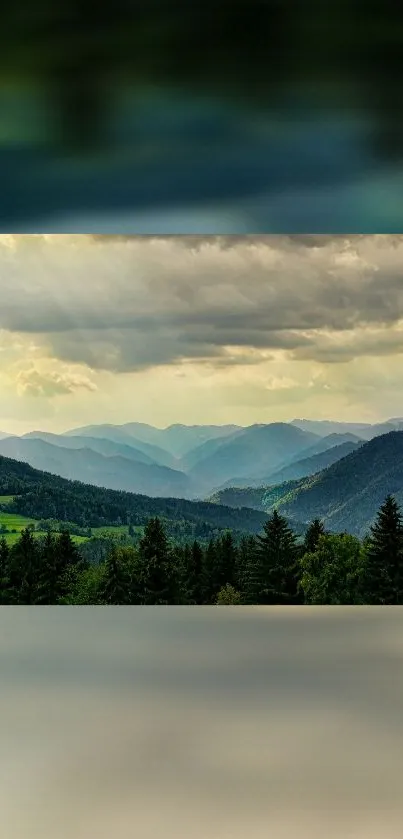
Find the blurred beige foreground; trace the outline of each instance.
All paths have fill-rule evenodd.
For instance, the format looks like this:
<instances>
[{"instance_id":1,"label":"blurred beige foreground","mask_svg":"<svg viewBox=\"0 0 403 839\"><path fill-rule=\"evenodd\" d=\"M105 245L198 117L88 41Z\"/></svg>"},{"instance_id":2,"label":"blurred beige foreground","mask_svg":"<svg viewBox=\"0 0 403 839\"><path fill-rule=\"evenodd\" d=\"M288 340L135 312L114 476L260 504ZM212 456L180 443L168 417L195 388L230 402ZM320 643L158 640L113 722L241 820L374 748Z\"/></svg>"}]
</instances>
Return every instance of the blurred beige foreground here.
<instances>
[{"instance_id":1,"label":"blurred beige foreground","mask_svg":"<svg viewBox=\"0 0 403 839\"><path fill-rule=\"evenodd\" d=\"M403 608L292 607L288 609L193 607L120 608L4 607L0 611L0 718L1 722L0 803L3 836L12 839L120 839L159 837L190 837L214 839L278 839L389 838L402 836L403 726Z\"/></svg>"}]
</instances>

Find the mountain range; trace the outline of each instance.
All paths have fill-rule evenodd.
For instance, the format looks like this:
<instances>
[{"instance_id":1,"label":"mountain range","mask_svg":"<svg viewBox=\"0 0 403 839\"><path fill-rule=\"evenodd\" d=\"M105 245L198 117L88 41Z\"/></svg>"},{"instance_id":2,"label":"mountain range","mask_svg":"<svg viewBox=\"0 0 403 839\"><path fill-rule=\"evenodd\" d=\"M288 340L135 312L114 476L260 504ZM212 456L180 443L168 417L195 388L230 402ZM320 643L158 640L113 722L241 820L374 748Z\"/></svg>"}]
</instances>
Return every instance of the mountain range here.
<instances>
[{"instance_id":1,"label":"mountain range","mask_svg":"<svg viewBox=\"0 0 403 839\"><path fill-rule=\"evenodd\" d=\"M357 428L335 423L320 427L329 433L321 434L297 424L303 422L262 424L248 427L172 427L174 431L132 426L94 426L78 429L59 435L46 432L31 432L23 436L0 435L0 459L9 464L36 470L37 487L55 480L59 492L63 486L69 493L68 480L78 482L101 493L116 491L120 499L130 492L130 503L151 511L170 508L173 519L181 510L203 509L203 515L221 516L219 506L225 511L224 520L240 526L245 517L257 515L254 527L276 507L298 528L316 517L322 518L328 530L349 532L361 536L366 533L386 495L393 494L399 503L403 503L403 427L402 420L391 420L376 426L366 426L366 439L360 439ZM178 467L172 468L157 460L161 449ZM4 479L0 471L0 496L13 491ZM384 427L397 429L378 434Z\"/></svg>"},{"instance_id":2,"label":"mountain range","mask_svg":"<svg viewBox=\"0 0 403 839\"><path fill-rule=\"evenodd\" d=\"M304 430L310 431L320 436L326 436L332 433L341 433L345 432L352 433L363 439L369 440L376 436L379 436L394 430L403 430L403 418L393 418L381 423L372 424L368 423L355 423L341 422L325 420L317 421L302 419L295 419L290 423Z\"/></svg>"},{"instance_id":3,"label":"mountain range","mask_svg":"<svg viewBox=\"0 0 403 839\"><path fill-rule=\"evenodd\" d=\"M230 488L255 488L279 485L287 481L311 477L364 450L367 443L403 429L403 419L397 418L378 424L304 420L251 425L247 427L232 425L174 425L161 429L142 423L133 422L122 425L103 424L71 429L61 434L39 431L33 431L21 436L0 433L0 455L28 463L33 467L68 479L77 480L97 486L155 497L182 498L190 500L212 499L221 504L221 493ZM229 505L232 494L226 494Z\"/></svg>"},{"instance_id":4,"label":"mountain range","mask_svg":"<svg viewBox=\"0 0 403 839\"><path fill-rule=\"evenodd\" d=\"M194 493L190 478L184 473L152 461L144 462L144 452L137 454L135 448L124 456L118 450L112 455L113 448L107 455L109 441L96 441L94 445L89 437L87 443L83 437L80 447L68 443L52 444L41 438L31 437L26 438L10 437L0 441L0 454L13 459L23 461L35 468L72 480L76 480L102 487L157 496L193 497ZM104 453L100 453L99 448L104 449Z\"/></svg>"},{"instance_id":5,"label":"mountain range","mask_svg":"<svg viewBox=\"0 0 403 839\"><path fill-rule=\"evenodd\" d=\"M222 490L211 497L212 502L240 508L248 507L270 513L276 508L291 522L295 520L300 525L306 525L315 518L322 519L327 530L334 532L347 532L362 537L367 534L385 497L390 494L395 497L399 505L403 505L403 431L392 431L367 441L325 468L308 476L291 478L280 482L273 475L273 483L267 486L243 488L230 488ZM283 478L287 470L277 473L277 478Z\"/></svg>"}]
</instances>

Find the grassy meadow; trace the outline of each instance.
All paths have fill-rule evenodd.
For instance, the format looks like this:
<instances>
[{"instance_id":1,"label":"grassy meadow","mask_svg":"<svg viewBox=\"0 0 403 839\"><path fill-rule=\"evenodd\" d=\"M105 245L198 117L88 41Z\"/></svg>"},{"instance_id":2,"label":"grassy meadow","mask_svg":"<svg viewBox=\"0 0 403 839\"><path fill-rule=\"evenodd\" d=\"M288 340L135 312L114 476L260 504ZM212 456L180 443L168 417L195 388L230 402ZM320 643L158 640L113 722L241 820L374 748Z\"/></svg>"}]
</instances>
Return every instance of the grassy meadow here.
<instances>
[{"instance_id":1,"label":"grassy meadow","mask_svg":"<svg viewBox=\"0 0 403 839\"><path fill-rule=\"evenodd\" d=\"M37 520L32 518L17 514L8 512L0 509L0 531L3 526L10 532L1 534L6 540L9 545L13 545L18 539L22 530L31 525L37 526ZM110 526L96 527L92 528L92 536L97 537L110 533L121 535L128 534L128 525L122 525L120 526ZM14 496L0 495L0 505L6 506L13 501ZM78 544L88 541L88 537L72 534L73 541ZM39 531L35 530L34 536L38 537L42 537L47 533L44 531ZM142 534L144 529L143 527L133 527L136 533Z\"/></svg>"}]
</instances>

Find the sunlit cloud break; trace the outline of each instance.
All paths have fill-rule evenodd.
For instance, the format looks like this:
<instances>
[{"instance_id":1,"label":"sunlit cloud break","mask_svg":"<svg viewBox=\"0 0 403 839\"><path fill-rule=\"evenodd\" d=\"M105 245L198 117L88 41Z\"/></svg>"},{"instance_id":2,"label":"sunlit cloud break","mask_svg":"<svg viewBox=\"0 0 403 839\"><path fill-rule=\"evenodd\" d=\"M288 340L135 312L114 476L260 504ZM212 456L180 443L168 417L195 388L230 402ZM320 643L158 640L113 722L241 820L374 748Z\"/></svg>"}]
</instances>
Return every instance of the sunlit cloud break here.
<instances>
[{"instance_id":1,"label":"sunlit cloud break","mask_svg":"<svg viewBox=\"0 0 403 839\"><path fill-rule=\"evenodd\" d=\"M4 235L0 237L0 269L2 300L0 315L1 385L16 423L21 420L21 406L29 423L29 397L40 396L50 424L57 427L61 403L65 417L78 417L79 405L88 422L98 416L102 404L103 418L118 421L116 405L120 405L121 422L134 418L158 424L180 421L248 422L287 418L305 405L304 415L378 419L381 390L383 413L399 413L395 390L401 386L400 368L403 345L403 282L401 278L403 236L170 236ZM359 391L365 381L373 383L373 395ZM35 345L35 370L26 347ZM388 370L388 376L380 375L380 360ZM355 403L351 401L351 388L356 388Z\"/></svg>"}]
</instances>

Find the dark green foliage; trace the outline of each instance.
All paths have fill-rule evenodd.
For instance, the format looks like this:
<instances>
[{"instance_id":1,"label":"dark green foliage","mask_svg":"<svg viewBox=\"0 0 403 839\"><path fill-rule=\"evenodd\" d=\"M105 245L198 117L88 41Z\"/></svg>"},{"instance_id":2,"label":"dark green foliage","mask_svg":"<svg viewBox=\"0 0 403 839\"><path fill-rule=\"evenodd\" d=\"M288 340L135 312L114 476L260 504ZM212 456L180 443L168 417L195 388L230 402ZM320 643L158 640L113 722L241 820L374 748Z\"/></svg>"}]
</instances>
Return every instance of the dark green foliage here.
<instances>
[{"instance_id":1,"label":"dark green foliage","mask_svg":"<svg viewBox=\"0 0 403 839\"><path fill-rule=\"evenodd\" d=\"M204 557L202 548L197 540L195 540L185 554L187 570L187 582L188 602L191 603L200 605L203 601L202 592L202 577Z\"/></svg>"},{"instance_id":2,"label":"dark green foliage","mask_svg":"<svg viewBox=\"0 0 403 839\"><path fill-rule=\"evenodd\" d=\"M144 605L163 605L176 604L179 594L179 582L175 567L172 562L172 558L166 535L159 519L153 517L148 523L145 529L144 535L140 542L139 549L139 584L140 602Z\"/></svg>"},{"instance_id":3,"label":"dark green foliage","mask_svg":"<svg viewBox=\"0 0 403 839\"><path fill-rule=\"evenodd\" d=\"M256 539L251 535L250 537L243 537L240 542L237 552L235 572L236 589L241 593L242 600L244 599L249 588L249 575L251 564L251 558L255 556L256 548Z\"/></svg>"},{"instance_id":4,"label":"dark green foliage","mask_svg":"<svg viewBox=\"0 0 403 839\"><path fill-rule=\"evenodd\" d=\"M216 540L211 539L204 554L204 561L202 571L201 591L202 595L202 603L208 605L214 603L219 590L217 569L218 563L218 555Z\"/></svg>"},{"instance_id":5,"label":"dark green foliage","mask_svg":"<svg viewBox=\"0 0 403 839\"><path fill-rule=\"evenodd\" d=\"M60 532L63 530L67 530L72 535L83 536L81 537L91 538L91 530L85 527L81 527L73 522L68 521L64 522L62 528L57 520L56 520L40 520L36 523L35 530L42 532Z\"/></svg>"},{"instance_id":6,"label":"dark green foliage","mask_svg":"<svg viewBox=\"0 0 403 839\"><path fill-rule=\"evenodd\" d=\"M130 573L122 551L118 548L114 546L110 551L106 559L102 581L100 588L100 600L107 605L128 605L131 601Z\"/></svg>"},{"instance_id":7,"label":"dark green foliage","mask_svg":"<svg viewBox=\"0 0 403 839\"><path fill-rule=\"evenodd\" d=\"M213 503L236 508L248 508L260 510L264 509L262 502L267 488L265 485L258 487L247 487L243 488L235 487L227 487L216 492L210 496L208 500Z\"/></svg>"},{"instance_id":8,"label":"dark green foliage","mask_svg":"<svg viewBox=\"0 0 403 839\"><path fill-rule=\"evenodd\" d=\"M227 585L233 586L236 578L237 552L234 542L233 537L231 533L227 533L218 540L216 548L217 556L216 560L217 566L217 584L220 589Z\"/></svg>"},{"instance_id":9,"label":"dark green foliage","mask_svg":"<svg viewBox=\"0 0 403 839\"><path fill-rule=\"evenodd\" d=\"M363 595L367 603L380 604L403 604L403 531L402 518L396 500L389 494L378 512L377 519L371 530L365 553L365 563L363 579Z\"/></svg>"},{"instance_id":10,"label":"dark green foliage","mask_svg":"<svg viewBox=\"0 0 403 839\"><path fill-rule=\"evenodd\" d=\"M7 602L8 577L10 550L4 537L0 539L0 605Z\"/></svg>"},{"instance_id":11,"label":"dark green foliage","mask_svg":"<svg viewBox=\"0 0 403 839\"><path fill-rule=\"evenodd\" d=\"M171 546L170 556L174 575L175 575L177 590L177 605L189 605L195 602L192 596L191 571L191 561L192 549L190 544L185 545L177 544Z\"/></svg>"},{"instance_id":12,"label":"dark green foliage","mask_svg":"<svg viewBox=\"0 0 403 839\"><path fill-rule=\"evenodd\" d=\"M62 574L59 560L57 539L54 534L49 530L41 546L41 558L38 576L38 603L45 605L56 604L63 593L63 587L61 581Z\"/></svg>"},{"instance_id":13,"label":"dark green foliage","mask_svg":"<svg viewBox=\"0 0 403 839\"><path fill-rule=\"evenodd\" d=\"M231 584L227 584L221 588L217 596L216 603L218 605L241 605L241 595Z\"/></svg>"},{"instance_id":14,"label":"dark green foliage","mask_svg":"<svg viewBox=\"0 0 403 839\"><path fill-rule=\"evenodd\" d=\"M40 549L38 544L32 534L31 530L26 529L21 532L20 538L10 551L8 571L8 581L5 594L7 603L13 604L32 605L38 602L38 590L40 570Z\"/></svg>"},{"instance_id":15,"label":"dark green foliage","mask_svg":"<svg viewBox=\"0 0 403 839\"><path fill-rule=\"evenodd\" d=\"M50 605L64 602L64 598L68 597L74 587L74 583L85 566L76 547L72 541L69 533L53 534L49 531L43 540L35 539L32 528L27 528L22 531L19 539L10 550L4 540L0 553L0 563L2 567L2 602L11 604L42 605Z\"/></svg>"},{"instance_id":16,"label":"dark green foliage","mask_svg":"<svg viewBox=\"0 0 403 839\"><path fill-rule=\"evenodd\" d=\"M305 554L300 562L302 571L301 582L301 587L305 597L305 603L318 605L333 604L358 604L362 603L360 590L363 560L363 551L359 539L349 534L325 534L320 537L317 546L316 551Z\"/></svg>"},{"instance_id":17,"label":"dark green foliage","mask_svg":"<svg viewBox=\"0 0 403 839\"><path fill-rule=\"evenodd\" d=\"M58 537L57 546L57 561L59 578L60 592L60 596L62 599L68 595L70 591L77 583L79 576L85 565L79 552L68 531L62 531Z\"/></svg>"},{"instance_id":18,"label":"dark green foliage","mask_svg":"<svg viewBox=\"0 0 403 839\"><path fill-rule=\"evenodd\" d=\"M9 512L39 519L51 519L66 523L71 522L87 531L89 527L115 526L129 520L132 526L144 526L151 517L158 516L163 523L168 536L176 541L189 541L196 538L206 540L229 528L234 533L256 533L260 531L266 518L265 513L250 509L237 510L206 502L190 501L178 498L153 498L143 495L107 489L72 481L34 469L27 464L0 456L0 489L2 495L15 495L14 501L6 506Z\"/></svg>"},{"instance_id":19,"label":"dark green foliage","mask_svg":"<svg viewBox=\"0 0 403 839\"><path fill-rule=\"evenodd\" d=\"M269 605L290 604L297 600L298 586L298 576L296 542L295 534L288 526L286 520L275 510L270 518L264 526L264 535L257 537L256 549L249 562L248 579L246 595L246 602Z\"/></svg>"},{"instance_id":20,"label":"dark green foliage","mask_svg":"<svg viewBox=\"0 0 403 839\"><path fill-rule=\"evenodd\" d=\"M73 581L69 594L66 595L63 602L68 605L104 605L102 598L102 591L104 579L104 565L93 565L83 570Z\"/></svg>"},{"instance_id":21,"label":"dark green foliage","mask_svg":"<svg viewBox=\"0 0 403 839\"><path fill-rule=\"evenodd\" d=\"M128 576L130 596L130 604L135 605L141 603L141 586L140 563L139 550L131 546L119 546L119 554L126 568Z\"/></svg>"},{"instance_id":22,"label":"dark green foliage","mask_svg":"<svg viewBox=\"0 0 403 839\"><path fill-rule=\"evenodd\" d=\"M304 544L304 553L313 553L317 548L320 536L324 534L324 528L323 523L317 518L312 521L307 530L305 535Z\"/></svg>"},{"instance_id":23,"label":"dark green foliage","mask_svg":"<svg viewBox=\"0 0 403 839\"><path fill-rule=\"evenodd\" d=\"M75 543L74 543L68 530L62 530L57 541L58 564L60 573L62 573L69 568L77 565L80 561L80 555Z\"/></svg>"},{"instance_id":24,"label":"dark green foliage","mask_svg":"<svg viewBox=\"0 0 403 839\"><path fill-rule=\"evenodd\" d=\"M13 546L9 547L5 537L0 539L0 604L136 605L223 604L233 605L238 603L283 605L300 603L319 604L403 603L403 533L400 511L395 499L389 495L380 510L375 524L363 542L348 533L324 534L322 522L314 520L308 528L303 544L297 544L296 537L284 518L276 510L266 522L262 535L242 537L238 543L230 531L211 540L206 548L195 539L187 544L171 544L163 522L157 516L148 521L138 547L125 544L119 537L108 534L94 542L92 548L100 548L97 556L88 553L88 544L77 547L68 531L49 533L41 539L27 527Z\"/></svg>"}]
</instances>

